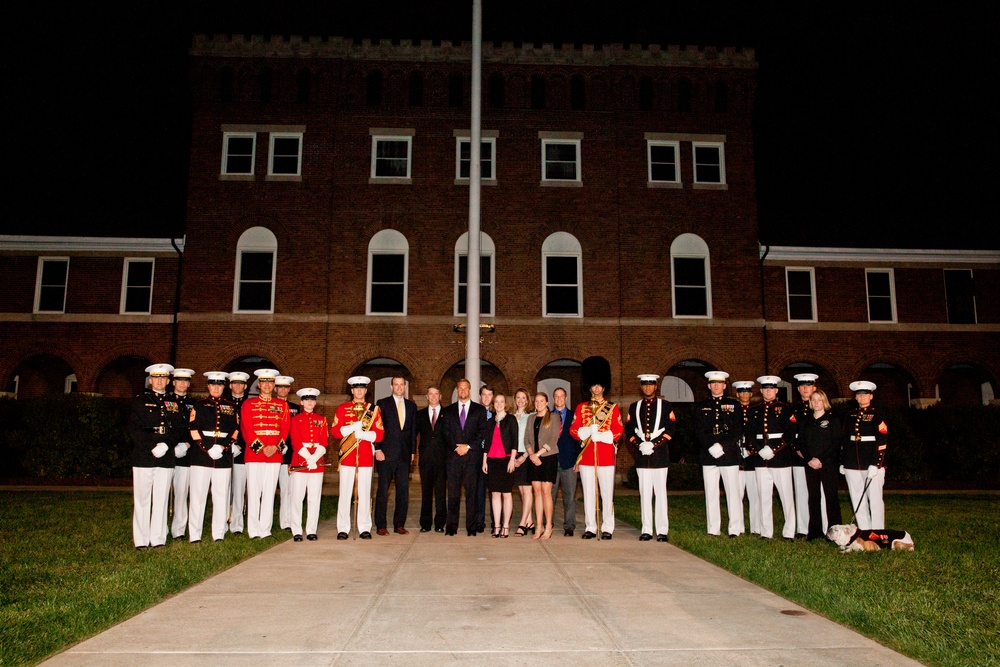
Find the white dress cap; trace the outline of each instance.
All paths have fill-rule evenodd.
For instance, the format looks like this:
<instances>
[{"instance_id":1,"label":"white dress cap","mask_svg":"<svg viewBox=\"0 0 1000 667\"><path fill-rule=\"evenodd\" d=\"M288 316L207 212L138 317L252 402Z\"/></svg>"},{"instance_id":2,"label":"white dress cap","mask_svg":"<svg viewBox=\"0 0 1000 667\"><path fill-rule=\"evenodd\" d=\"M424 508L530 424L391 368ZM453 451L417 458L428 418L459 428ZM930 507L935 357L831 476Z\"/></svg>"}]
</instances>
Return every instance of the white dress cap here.
<instances>
[{"instance_id":1,"label":"white dress cap","mask_svg":"<svg viewBox=\"0 0 1000 667\"><path fill-rule=\"evenodd\" d=\"M171 364L154 364L147 367L144 371L151 377L169 377L174 368Z\"/></svg>"},{"instance_id":2,"label":"white dress cap","mask_svg":"<svg viewBox=\"0 0 1000 667\"><path fill-rule=\"evenodd\" d=\"M728 379L729 375L727 372L717 370L705 372L705 376L709 382L724 382Z\"/></svg>"}]
</instances>

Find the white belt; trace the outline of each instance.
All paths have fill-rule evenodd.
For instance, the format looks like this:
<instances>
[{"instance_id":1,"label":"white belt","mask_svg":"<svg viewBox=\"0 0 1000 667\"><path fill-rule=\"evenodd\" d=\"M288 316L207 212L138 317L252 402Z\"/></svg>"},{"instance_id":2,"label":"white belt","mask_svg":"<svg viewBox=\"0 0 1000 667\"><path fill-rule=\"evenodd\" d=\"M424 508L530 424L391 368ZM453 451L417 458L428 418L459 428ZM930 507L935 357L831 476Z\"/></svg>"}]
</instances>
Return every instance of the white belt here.
<instances>
[{"instance_id":1,"label":"white belt","mask_svg":"<svg viewBox=\"0 0 1000 667\"><path fill-rule=\"evenodd\" d=\"M276 436L280 435L280 431L276 430L259 430L255 432L259 435L272 436Z\"/></svg>"},{"instance_id":2,"label":"white belt","mask_svg":"<svg viewBox=\"0 0 1000 667\"><path fill-rule=\"evenodd\" d=\"M873 442L877 439L876 438L875 436L862 436L858 437L853 438L856 441L869 442Z\"/></svg>"},{"instance_id":3,"label":"white belt","mask_svg":"<svg viewBox=\"0 0 1000 667\"><path fill-rule=\"evenodd\" d=\"M205 437L223 438L227 437L230 434L227 432L211 431L207 431L203 430L202 433Z\"/></svg>"},{"instance_id":4,"label":"white belt","mask_svg":"<svg viewBox=\"0 0 1000 667\"><path fill-rule=\"evenodd\" d=\"M305 442L300 444L307 447L314 447L319 446L320 443L312 442Z\"/></svg>"},{"instance_id":5,"label":"white belt","mask_svg":"<svg viewBox=\"0 0 1000 667\"><path fill-rule=\"evenodd\" d=\"M767 433L767 439L778 439L783 437L783 433ZM761 440L765 439L763 434L757 434L755 439Z\"/></svg>"}]
</instances>

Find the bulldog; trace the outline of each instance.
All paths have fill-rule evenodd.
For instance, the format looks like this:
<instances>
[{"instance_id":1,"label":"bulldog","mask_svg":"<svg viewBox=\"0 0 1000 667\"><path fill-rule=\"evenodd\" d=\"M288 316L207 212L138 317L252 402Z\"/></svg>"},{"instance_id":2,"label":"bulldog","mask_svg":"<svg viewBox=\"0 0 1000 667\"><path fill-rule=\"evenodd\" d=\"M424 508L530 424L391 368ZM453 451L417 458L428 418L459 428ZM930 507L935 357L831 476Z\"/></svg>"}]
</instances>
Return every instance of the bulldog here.
<instances>
[{"instance_id":1,"label":"bulldog","mask_svg":"<svg viewBox=\"0 0 1000 667\"><path fill-rule=\"evenodd\" d=\"M830 526L826 537L839 546L841 552L860 551L896 550L914 551L914 543L910 534L904 531L890 530L860 530L854 524Z\"/></svg>"}]
</instances>

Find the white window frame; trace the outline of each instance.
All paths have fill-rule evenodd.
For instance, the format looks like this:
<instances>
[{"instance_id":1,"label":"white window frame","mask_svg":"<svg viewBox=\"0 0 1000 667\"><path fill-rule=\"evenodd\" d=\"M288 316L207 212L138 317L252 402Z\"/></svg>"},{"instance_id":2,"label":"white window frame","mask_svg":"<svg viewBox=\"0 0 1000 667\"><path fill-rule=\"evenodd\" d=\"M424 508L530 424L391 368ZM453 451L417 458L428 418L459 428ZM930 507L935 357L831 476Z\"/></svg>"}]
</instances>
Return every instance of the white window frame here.
<instances>
[{"instance_id":1,"label":"white window frame","mask_svg":"<svg viewBox=\"0 0 1000 667\"><path fill-rule=\"evenodd\" d=\"M787 317L789 322L818 322L818 316L816 292L815 273L814 267L809 267L785 266L786 284L786 301ZM809 319L801 319L797 318L793 319L792 314L791 298L793 295L790 290L789 274L792 272L803 272L808 273L809 277L810 291L810 298L812 317ZM794 296L799 297L806 296L803 294L795 294Z\"/></svg>"},{"instance_id":2,"label":"white window frame","mask_svg":"<svg viewBox=\"0 0 1000 667\"><path fill-rule=\"evenodd\" d=\"M695 186L723 186L727 185L725 165L725 142L705 141L692 141L692 148L691 152L692 160L692 181ZM720 175L720 181L702 181L698 179L697 148L717 148L719 159L718 164Z\"/></svg>"},{"instance_id":3,"label":"white window frame","mask_svg":"<svg viewBox=\"0 0 1000 667\"><path fill-rule=\"evenodd\" d=\"M584 313L582 263L582 248L575 236L566 232L555 232L545 239L542 245L542 316L549 318L582 318ZM576 258L577 276L577 291L578 313L549 313L547 299L547 257L572 257Z\"/></svg>"},{"instance_id":4,"label":"white window frame","mask_svg":"<svg viewBox=\"0 0 1000 667\"><path fill-rule=\"evenodd\" d=\"M252 227L242 234L237 245L234 287L233 304L233 313L244 314L269 314L274 312L276 286L277 250L277 240L272 231L264 227ZM241 275L242 265L242 257L244 253L264 253L269 251L272 255L272 269L270 281L271 289L270 307L266 310L239 310L240 287L243 282Z\"/></svg>"},{"instance_id":5,"label":"white window frame","mask_svg":"<svg viewBox=\"0 0 1000 667\"><path fill-rule=\"evenodd\" d=\"M133 258L125 257L123 264L122 285L120 303L120 314L127 315L136 315L151 314L153 295L153 287L155 279L155 258ZM136 264L151 264L150 277L150 281L148 286L149 292L149 299L146 310L142 311L127 311L126 307L128 291L128 281L130 266Z\"/></svg>"},{"instance_id":6,"label":"white window frame","mask_svg":"<svg viewBox=\"0 0 1000 667\"><path fill-rule=\"evenodd\" d=\"M403 129L399 130L378 128L370 129L371 136L371 152L370 175L369 184L412 184L413 147L412 142L415 132L411 129ZM379 142L403 142L407 145L406 168L406 176L376 176L378 160L377 155Z\"/></svg>"},{"instance_id":7,"label":"white window frame","mask_svg":"<svg viewBox=\"0 0 1000 667\"><path fill-rule=\"evenodd\" d=\"M468 184L470 177L461 175L461 148L463 144L467 144L471 147L471 138L468 136L456 136L456 143L455 166L456 164L455 180L456 184ZM483 177L480 179L484 182L496 183L496 177L497 158L496 149L496 137L481 136L481 144L489 144L491 148L491 159L489 160L491 167L491 175L489 178ZM469 163L471 175L471 158Z\"/></svg>"},{"instance_id":8,"label":"white window frame","mask_svg":"<svg viewBox=\"0 0 1000 667\"><path fill-rule=\"evenodd\" d=\"M698 235L691 233L683 233L672 242L670 251L671 292L672 317L678 319L713 319L712 291L710 253L706 242ZM677 295L676 288L681 287L702 287L691 285L677 285L674 258L689 259L701 259L704 264L706 311L706 315L677 314Z\"/></svg>"},{"instance_id":9,"label":"white window frame","mask_svg":"<svg viewBox=\"0 0 1000 667\"><path fill-rule=\"evenodd\" d=\"M253 178L255 174L256 152L256 132L223 132L223 144L222 159L220 172L221 176ZM229 138L250 138L252 141L252 145L250 157L250 172L231 172L227 171L227 166L229 154Z\"/></svg>"},{"instance_id":10,"label":"white window frame","mask_svg":"<svg viewBox=\"0 0 1000 667\"><path fill-rule=\"evenodd\" d=\"M288 178L293 179L301 176L304 133L298 132L270 132L269 137L268 170L268 176L276 179ZM294 173L274 173L275 143L275 139L287 139L293 138L298 140L298 148L296 165L296 169Z\"/></svg>"},{"instance_id":11,"label":"white window frame","mask_svg":"<svg viewBox=\"0 0 1000 667\"><path fill-rule=\"evenodd\" d=\"M480 304L481 316L491 317L495 316L495 302L496 298L495 277L496 268L495 253L495 245L491 237L484 232L480 232L480 257L490 257L490 273L489 277L490 299L488 306L488 312L484 312L483 303ZM468 253L469 236L468 232L464 232L457 241L455 246L454 269L454 298L453 315L458 316L465 316L464 308L465 304L460 301L459 296L460 287L459 276L459 263L461 257L467 257Z\"/></svg>"},{"instance_id":12,"label":"white window frame","mask_svg":"<svg viewBox=\"0 0 1000 667\"><path fill-rule=\"evenodd\" d=\"M68 256L63 257L49 256L39 256L37 265L36 281L33 312L39 314L64 314L68 288L69 267L70 259ZM66 264L65 278L62 287L62 307L58 310L40 310L40 304L43 287L55 287L55 285L43 285L42 281L44 265L48 262L60 262Z\"/></svg>"},{"instance_id":13,"label":"white window frame","mask_svg":"<svg viewBox=\"0 0 1000 667\"><path fill-rule=\"evenodd\" d=\"M376 233L369 242L366 287L366 315L381 316L406 316L408 309L408 274L409 244L405 236L397 230L385 229ZM398 255L403 254L403 280L402 285L403 291L402 312L372 312L373 260L374 255Z\"/></svg>"},{"instance_id":14,"label":"white window frame","mask_svg":"<svg viewBox=\"0 0 1000 667\"><path fill-rule=\"evenodd\" d=\"M680 141L647 140L647 182L652 187L677 187L682 186L680 164ZM675 179L671 181L658 179L653 179L653 163L652 152L654 147L661 147L664 146L669 146L673 148L674 152L674 160L673 164L675 172ZM659 164L668 164L666 163L656 163Z\"/></svg>"},{"instance_id":15,"label":"white window frame","mask_svg":"<svg viewBox=\"0 0 1000 667\"><path fill-rule=\"evenodd\" d=\"M897 319L896 298L894 280L894 270L891 268L865 268L866 296L866 301L868 312L868 321L872 323L896 323ZM871 313L871 303L872 295L869 290L868 279L868 275L874 273L888 274L889 284L889 295L891 310L891 320L873 320ZM876 298L885 298L885 295L875 295Z\"/></svg>"},{"instance_id":16,"label":"white window frame","mask_svg":"<svg viewBox=\"0 0 1000 667\"><path fill-rule=\"evenodd\" d=\"M583 134L574 132L538 132L541 140L541 184L551 186L582 186L582 144ZM546 148L550 145L572 145L575 149L575 167L576 175L574 179L552 178L546 178Z\"/></svg>"}]
</instances>

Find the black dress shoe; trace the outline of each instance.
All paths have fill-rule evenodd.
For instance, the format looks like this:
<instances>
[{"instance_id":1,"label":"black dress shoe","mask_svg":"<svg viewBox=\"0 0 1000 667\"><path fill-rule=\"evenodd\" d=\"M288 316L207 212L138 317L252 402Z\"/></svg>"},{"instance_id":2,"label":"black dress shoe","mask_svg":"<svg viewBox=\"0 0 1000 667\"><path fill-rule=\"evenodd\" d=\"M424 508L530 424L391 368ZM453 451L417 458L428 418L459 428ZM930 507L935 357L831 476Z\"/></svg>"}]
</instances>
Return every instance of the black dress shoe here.
<instances>
[{"instance_id":1,"label":"black dress shoe","mask_svg":"<svg viewBox=\"0 0 1000 667\"><path fill-rule=\"evenodd\" d=\"M317 541L318 538L316 534L309 534L308 536L307 534L307 539L310 541Z\"/></svg>"},{"instance_id":2,"label":"black dress shoe","mask_svg":"<svg viewBox=\"0 0 1000 667\"><path fill-rule=\"evenodd\" d=\"M189 544L197 544L201 542L200 538L196 540L191 540L190 539Z\"/></svg>"},{"instance_id":3,"label":"black dress shoe","mask_svg":"<svg viewBox=\"0 0 1000 667\"><path fill-rule=\"evenodd\" d=\"M421 527L419 532L422 533L426 533L431 531L431 529L429 528L425 528Z\"/></svg>"},{"instance_id":4,"label":"black dress shoe","mask_svg":"<svg viewBox=\"0 0 1000 667\"><path fill-rule=\"evenodd\" d=\"M294 535L293 539L293 541L298 542L304 541L302 535Z\"/></svg>"},{"instance_id":5,"label":"black dress shoe","mask_svg":"<svg viewBox=\"0 0 1000 667\"><path fill-rule=\"evenodd\" d=\"M442 528L437 528L436 527L435 532L440 533L444 533L446 529Z\"/></svg>"},{"instance_id":6,"label":"black dress shoe","mask_svg":"<svg viewBox=\"0 0 1000 667\"><path fill-rule=\"evenodd\" d=\"M224 541L223 538L219 538L214 540L216 542L222 542Z\"/></svg>"},{"instance_id":7,"label":"black dress shoe","mask_svg":"<svg viewBox=\"0 0 1000 667\"><path fill-rule=\"evenodd\" d=\"M369 531L365 531L365 532L360 533L359 537L364 540L368 540L372 539L372 535Z\"/></svg>"},{"instance_id":8,"label":"black dress shoe","mask_svg":"<svg viewBox=\"0 0 1000 667\"><path fill-rule=\"evenodd\" d=\"M148 546L137 546L135 547L137 551L144 551L148 549Z\"/></svg>"},{"instance_id":9,"label":"black dress shoe","mask_svg":"<svg viewBox=\"0 0 1000 667\"><path fill-rule=\"evenodd\" d=\"M348 533L344 532L339 532L337 536L338 541L339 540L347 540L349 536L348 537Z\"/></svg>"},{"instance_id":10,"label":"black dress shoe","mask_svg":"<svg viewBox=\"0 0 1000 667\"><path fill-rule=\"evenodd\" d=\"M448 529L446 532L446 535L449 536L453 536L457 535L457 530Z\"/></svg>"},{"instance_id":11,"label":"black dress shoe","mask_svg":"<svg viewBox=\"0 0 1000 667\"><path fill-rule=\"evenodd\" d=\"M575 536L574 535L574 529L565 529L564 532L564 536L571 537Z\"/></svg>"},{"instance_id":12,"label":"black dress shoe","mask_svg":"<svg viewBox=\"0 0 1000 667\"><path fill-rule=\"evenodd\" d=\"M597 536L594 532L588 531L587 531L582 535L582 539L587 540L596 538Z\"/></svg>"},{"instance_id":13,"label":"black dress shoe","mask_svg":"<svg viewBox=\"0 0 1000 667\"><path fill-rule=\"evenodd\" d=\"M240 535L244 532L241 530L237 530L239 531L233 531L233 534L236 535Z\"/></svg>"},{"instance_id":14,"label":"black dress shoe","mask_svg":"<svg viewBox=\"0 0 1000 667\"><path fill-rule=\"evenodd\" d=\"M639 541L651 541L652 539L652 535L647 533L644 533L639 536Z\"/></svg>"},{"instance_id":15,"label":"black dress shoe","mask_svg":"<svg viewBox=\"0 0 1000 667\"><path fill-rule=\"evenodd\" d=\"M475 537L477 534L478 533L474 530L467 532L467 536L471 537Z\"/></svg>"},{"instance_id":16,"label":"black dress shoe","mask_svg":"<svg viewBox=\"0 0 1000 667\"><path fill-rule=\"evenodd\" d=\"M602 532L601 537L602 540L611 540L613 535L609 532L604 531L606 532Z\"/></svg>"},{"instance_id":17,"label":"black dress shoe","mask_svg":"<svg viewBox=\"0 0 1000 667\"><path fill-rule=\"evenodd\" d=\"M661 542L669 542L669 539L667 534L661 534L656 536L656 541Z\"/></svg>"}]
</instances>

